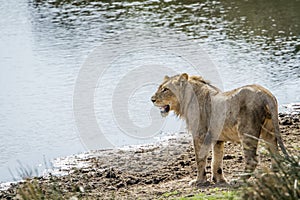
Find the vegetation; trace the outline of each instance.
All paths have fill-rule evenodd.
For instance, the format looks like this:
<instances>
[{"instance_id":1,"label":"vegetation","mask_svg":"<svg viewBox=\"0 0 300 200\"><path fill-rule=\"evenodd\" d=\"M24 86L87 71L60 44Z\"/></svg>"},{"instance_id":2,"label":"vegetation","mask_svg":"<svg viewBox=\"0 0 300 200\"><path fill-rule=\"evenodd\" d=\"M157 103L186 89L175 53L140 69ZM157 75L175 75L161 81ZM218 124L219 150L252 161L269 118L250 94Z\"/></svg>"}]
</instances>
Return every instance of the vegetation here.
<instances>
[{"instance_id":1,"label":"vegetation","mask_svg":"<svg viewBox=\"0 0 300 200\"><path fill-rule=\"evenodd\" d=\"M299 180L300 182L300 165L299 156L295 156L288 158L282 156L277 157L273 157L276 161L276 166L275 170L272 170L265 168L255 174L257 178L252 182L247 183L247 186L243 188L243 192L242 199L250 199L257 200L264 199L275 200L279 199L283 200L285 199L292 200L296 200L300 199Z\"/></svg>"},{"instance_id":2,"label":"vegetation","mask_svg":"<svg viewBox=\"0 0 300 200\"><path fill-rule=\"evenodd\" d=\"M184 197L177 199L180 200L236 200L240 199L238 193L239 192L233 191L221 191L217 188L215 188L212 192L212 194L210 195L203 193L199 193L193 196L189 197Z\"/></svg>"},{"instance_id":3,"label":"vegetation","mask_svg":"<svg viewBox=\"0 0 300 200\"><path fill-rule=\"evenodd\" d=\"M75 185L77 184L72 184L70 187L70 191L64 191L60 186L61 183L51 178L49 182L49 185L46 186L42 184L39 184L39 182L36 178L34 179L29 179L27 180L18 188L17 193L23 200L34 200L51 199L55 200L62 199L77 199L78 196L80 196L80 193L84 192L82 187Z\"/></svg>"}]
</instances>

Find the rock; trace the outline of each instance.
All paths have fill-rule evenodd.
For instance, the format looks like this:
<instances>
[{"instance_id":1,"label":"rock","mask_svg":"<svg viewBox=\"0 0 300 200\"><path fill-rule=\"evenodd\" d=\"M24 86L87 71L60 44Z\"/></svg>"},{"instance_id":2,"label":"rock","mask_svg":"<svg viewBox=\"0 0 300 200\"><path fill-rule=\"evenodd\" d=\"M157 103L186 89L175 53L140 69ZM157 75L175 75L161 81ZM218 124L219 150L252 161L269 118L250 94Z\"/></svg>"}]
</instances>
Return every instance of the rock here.
<instances>
[{"instance_id":1,"label":"rock","mask_svg":"<svg viewBox=\"0 0 300 200\"><path fill-rule=\"evenodd\" d=\"M236 157L233 155L226 155L222 158L225 160L235 159L234 158Z\"/></svg>"},{"instance_id":2,"label":"rock","mask_svg":"<svg viewBox=\"0 0 300 200\"><path fill-rule=\"evenodd\" d=\"M285 126L288 125L292 125L293 124L291 120L289 119L283 119L285 120L281 121L281 124Z\"/></svg>"},{"instance_id":3,"label":"rock","mask_svg":"<svg viewBox=\"0 0 300 200\"><path fill-rule=\"evenodd\" d=\"M109 169L107 172L105 177L108 178L116 178L117 177L115 172L114 169Z\"/></svg>"}]
</instances>

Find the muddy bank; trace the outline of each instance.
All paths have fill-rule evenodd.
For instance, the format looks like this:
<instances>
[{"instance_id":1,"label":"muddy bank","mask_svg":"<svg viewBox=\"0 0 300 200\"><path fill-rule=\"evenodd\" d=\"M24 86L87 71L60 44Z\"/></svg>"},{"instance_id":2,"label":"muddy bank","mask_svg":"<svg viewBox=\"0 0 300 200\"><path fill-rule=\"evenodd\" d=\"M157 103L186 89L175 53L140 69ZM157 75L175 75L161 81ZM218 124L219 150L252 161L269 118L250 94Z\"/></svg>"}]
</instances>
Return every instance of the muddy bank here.
<instances>
[{"instance_id":1,"label":"muddy bank","mask_svg":"<svg viewBox=\"0 0 300 200\"><path fill-rule=\"evenodd\" d=\"M229 191L233 189L229 187L219 187L213 184L205 188L192 188L187 183L196 177L196 167L191 136L186 133L179 133L163 141L156 144L137 147L97 151L90 152L84 156L75 156L67 162L64 163L65 168L60 169L67 174L63 176L50 176L40 177L28 180L24 183L13 184L9 189L0 193L0 199L13 199L20 198L20 187L24 191L28 191L28 184L29 182L33 191L53 197L50 195L58 195L65 198L74 197L81 199L162 199L193 196L195 194L202 192L209 194L213 193L211 189L217 187L221 190ZM283 139L287 149L292 155L300 155L300 114L280 114L280 127ZM225 147L224 166L224 172L227 179L230 180L238 178L244 166L241 145L228 142ZM262 144L259 147L260 162L258 168L270 166L270 158ZM84 163L80 169L72 167L75 161L80 163ZM210 179L210 166L208 165L207 169L208 175ZM207 160L210 165L211 156Z\"/></svg>"}]
</instances>

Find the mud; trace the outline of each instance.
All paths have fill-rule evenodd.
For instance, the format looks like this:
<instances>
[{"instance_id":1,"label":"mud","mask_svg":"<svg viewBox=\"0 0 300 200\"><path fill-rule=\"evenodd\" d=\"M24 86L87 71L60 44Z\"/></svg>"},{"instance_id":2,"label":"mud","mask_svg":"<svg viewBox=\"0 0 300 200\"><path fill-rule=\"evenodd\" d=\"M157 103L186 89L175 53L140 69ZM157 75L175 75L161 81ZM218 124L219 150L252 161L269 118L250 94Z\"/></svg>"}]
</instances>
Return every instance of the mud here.
<instances>
[{"instance_id":1,"label":"mud","mask_svg":"<svg viewBox=\"0 0 300 200\"><path fill-rule=\"evenodd\" d=\"M12 184L8 190L0 192L0 199L18 199L20 190L28 182L35 182L41 189L42 193L47 194L57 191L62 196L83 199L171 199L179 197L189 197L201 192L208 194L212 194L212 188L217 188L224 191L233 190L231 186L218 185L211 183L207 187L195 188L188 185L189 181L196 178L196 168L191 136L186 133L179 133L166 140L156 144L119 149L105 150L90 152L88 156L76 160L87 164L83 167L79 169L73 168L63 169L68 175L60 176L48 176L29 179L24 183ZM284 143L290 154L295 155L299 155L300 151L300 114L280 114L280 127L282 136ZM238 178L243 171L244 167L242 149L239 144L227 142L225 146L224 165L224 174L228 181ZM259 154L260 162L258 168L269 167L271 163L271 159L263 144L259 144ZM211 177L210 169L211 155L208 159L207 172L209 181Z\"/></svg>"}]
</instances>

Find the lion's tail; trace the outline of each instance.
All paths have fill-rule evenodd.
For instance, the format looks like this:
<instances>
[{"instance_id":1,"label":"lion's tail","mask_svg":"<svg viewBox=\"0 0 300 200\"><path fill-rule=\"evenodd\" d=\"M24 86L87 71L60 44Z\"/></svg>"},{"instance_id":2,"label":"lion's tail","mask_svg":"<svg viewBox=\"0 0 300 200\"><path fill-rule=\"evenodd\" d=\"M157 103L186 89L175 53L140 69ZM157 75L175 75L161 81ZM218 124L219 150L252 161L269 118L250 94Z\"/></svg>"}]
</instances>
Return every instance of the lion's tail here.
<instances>
[{"instance_id":1,"label":"lion's tail","mask_svg":"<svg viewBox=\"0 0 300 200\"><path fill-rule=\"evenodd\" d=\"M269 114L273 124L274 129L274 133L278 143L281 150L284 154L286 158L289 158L290 156L287 151L283 142L282 139L280 132L279 126L278 113L278 106L276 98L273 95L270 99L270 96L267 101L268 109L268 114Z\"/></svg>"}]
</instances>

